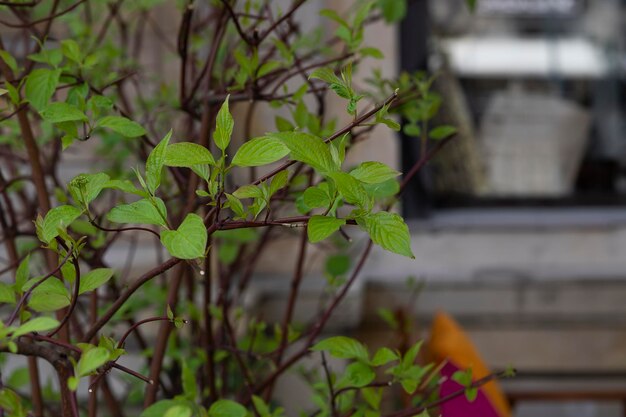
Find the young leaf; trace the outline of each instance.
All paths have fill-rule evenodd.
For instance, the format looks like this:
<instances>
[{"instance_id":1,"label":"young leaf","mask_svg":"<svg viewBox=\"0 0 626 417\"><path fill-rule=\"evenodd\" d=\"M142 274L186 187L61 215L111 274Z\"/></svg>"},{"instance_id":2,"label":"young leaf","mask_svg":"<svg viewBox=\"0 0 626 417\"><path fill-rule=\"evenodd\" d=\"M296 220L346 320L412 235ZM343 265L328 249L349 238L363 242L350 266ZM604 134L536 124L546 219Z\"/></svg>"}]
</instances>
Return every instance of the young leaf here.
<instances>
[{"instance_id":1,"label":"young leaf","mask_svg":"<svg viewBox=\"0 0 626 417\"><path fill-rule=\"evenodd\" d=\"M270 196L275 194L279 190L283 188L287 185L289 177L289 173L286 169L276 174L271 180L269 191Z\"/></svg>"},{"instance_id":2,"label":"young leaf","mask_svg":"<svg viewBox=\"0 0 626 417\"><path fill-rule=\"evenodd\" d=\"M366 361L368 360L368 352L365 346L356 340L345 336L335 336L322 340L312 347L311 350L318 351L328 351L331 356L342 359L356 359Z\"/></svg>"},{"instance_id":3,"label":"young leaf","mask_svg":"<svg viewBox=\"0 0 626 417\"><path fill-rule=\"evenodd\" d=\"M212 404L208 411L208 417L246 417L247 413L246 408L239 404L231 400L222 399L217 401Z\"/></svg>"},{"instance_id":4,"label":"young leaf","mask_svg":"<svg viewBox=\"0 0 626 417\"><path fill-rule=\"evenodd\" d=\"M383 16L386 22L390 23L394 23L400 21L405 17L407 10L407 0L378 0L378 6L382 11Z\"/></svg>"},{"instance_id":5,"label":"young leaf","mask_svg":"<svg viewBox=\"0 0 626 417\"><path fill-rule=\"evenodd\" d=\"M197 388L195 372L190 365L191 361L185 360L181 360L181 366L182 370L181 375L183 390L185 396L189 401L193 401L196 399L197 393L198 388Z\"/></svg>"},{"instance_id":6,"label":"young leaf","mask_svg":"<svg viewBox=\"0 0 626 417\"><path fill-rule=\"evenodd\" d=\"M216 129L214 133L214 140L218 148L224 151L229 145L234 125L234 121L232 116L229 111L229 96L227 96L218 113L216 120Z\"/></svg>"},{"instance_id":7,"label":"young leaf","mask_svg":"<svg viewBox=\"0 0 626 417\"><path fill-rule=\"evenodd\" d=\"M15 291L13 290L13 286L6 283L0 282L0 304L7 303L11 304L15 304L16 301L15 296Z\"/></svg>"},{"instance_id":8,"label":"young leaf","mask_svg":"<svg viewBox=\"0 0 626 417\"><path fill-rule=\"evenodd\" d=\"M325 239L338 230L342 226L346 224L345 219L338 219L333 217L318 215L314 215L309 220L307 228L307 232L310 243L315 243Z\"/></svg>"},{"instance_id":9,"label":"young leaf","mask_svg":"<svg viewBox=\"0 0 626 417\"><path fill-rule=\"evenodd\" d=\"M259 187L252 185L245 185L237 189L234 193L233 191L233 196L239 199L248 198L264 198L263 191Z\"/></svg>"},{"instance_id":10,"label":"young leaf","mask_svg":"<svg viewBox=\"0 0 626 417\"><path fill-rule=\"evenodd\" d=\"M243 205L239 199L233 195L226 193L225 193L227 200L228 200L230 209L239 217L244 217L245 212L244 209Z\"/></svg>"},{"instance_id":11,"label":"young leaf","mask_svg":"<svg viewBox=\"0 0 626 417\"><path fill-rule=\"evenodd\" d=\"M195 214L189 213L176 231L166 230L161 233L161 241L171 255L180 259L196 259L204 256L208 236L202 218Z\"/></svg>"},{"instance_id":12,"label":"young leaf","mask_svg":"<svg viewBox=\"0 0 626 417\"><path fill-rule=\"evenodd\" d=\"M439 140L444 139L456 133L458 131L455 127L447 125L444 125L436 127L429 131L429 137L435 140Z\"/></svg>"},{"instance_id":13,"label":"young leaf","mask_svg":"<svg viewBox=\"0 0 626 417\"><path fill-rule=\"evenodd\" d=\"M189 405L185 404L177 404L167 409L163 417L192 417L193 411Z\"/></svg>"},{"instance_id":14,"label":"young leaf","mask_svg":"<svg viewBox=\"0 0 626 417\"><path fill-rule=\"evenodd\" d=\"M341 381L341 386L363 387L371 383L375 379L376 375L370 366L363 362L354 362L347 366L345 370L344 376Z\"/></svg>"},{"instance_id":15,"label":"young leaf","mask_svg":"<svg viewBox=\"0 0 626 417\"><path fill-rule=\"evenodd\" d=\"M109 181L110 177L104 173L98 173L96 174L80 174L71 180L68 186L69 191L75 201L87 205L96 198Z\"/></svg>"},{"instance_id":16,"label":"young leaf","mask_svg":"<svg viewBox=\"0 0 626 417\"><path fill-rule=\"evenodd\" d=\"M350 175L364 183L371 184L378 184L399 176L401 173L392 169L383 163L374 161L362 162L357 168L356 168L350 172Z\"/></svg>"},{"instance_id":17,"label":"young leaf","mask_svg":"<svg viewBox=\"0 0 626 417\"><path fill-rule=\"evenodd\" d=\"M282 141L277 138L269 136L263 136L252 139L241 146L236 153L232 160L233 165L244 167L251 166L260 166L272 163L279 160L289 154L289 149Z\"/></svg>"},{"instance_id":18,"label":"young leaf","mask_svg":"<svg viewBox=\"0 0 626 417\"><path fill-rule=\"evenodd\" d=\"M113 179L108 181L104 184L103 188L109 188L136 195L144 197L148 196L146 192L141 190L137 189L133 183L128 180Z\"/></svg>"},{"instance_id":19,"label":"young leaf","mask_svg":"<svg viewBox=\"0 0 626 417\"><path fill-rule=\"evenodd\" d=\"M112 130L117 133L121 135L129 138L142 136L147 133L143 127L137 123L124 117L118 116L107 116L102 118L97 122L97 126L107 128Z\"/></svg>"},{"instance_id":20,"label":"young leaf","mask_svg":"<svg viewBox=\"0 0 626 417\"><path fill-rule=\"evenodd\" d=\"M60 324L58 320L50 317L37 317L23 324L16 330L12 333L12 338L16 338L29 333L34 332L41 332L51 330L55 328Z\"/></svg>"},{"instance_id":21,"label":"young leaf","mask_svg":"<svg viewBox=\"0 0 626 417\"><path fill-rule=\"evenodd\" d=\"M106 283L112 277L114 273L113 269L107 268L98 268L92 270L80 278L80 282L79 291L79 295L96 289Z\"/></svg>"},{"instance_id":22,"label":"young leaf","mask_svg":"<svg viewBox=\"0 0 626 417\"><path fill-rule=\"evenodd\" d=\"M331 198L327 192L327 187L321 187L325 184L321 184L317 186L307 188L303 194L304 203L310 208L328 207L331 202Z\"/></svg>"},{"instance_id":23,"label":"young leaf","mask_svg":"<svg viewBox=\"0 0 626 417\"><path fill-rule=\"evenodd\" d=\"M18 68L17 62L14 57L4 50L0 50L0 59L2 59L13 72L17 72Z\"/></svg>"},{"instance_id":24,"label":"young leaf","mask_svg":"<svg viewBox=\"0 0 626 417\"><path fill-rule=\"evenodd\" d=\"M82 55L80 49L80 47L76 41L72 39L66 39L61 42L61 48L63 55L74 62L79 63L82 61Z\"/></svg>"},{"instance_id":25,"label":"young leaf","mask_svg":"<svg viewBox=\"0 0 626 417\"><path fill-rule=\"evenodd\" d=\"M67 205L63 205L51 209L46 215L43 221L42 228L42 238L45 243L50 243L50 241L59 235L59 228L64 229L68 227L72 222L82 214L81 210L75 207Z\"/></svg>"},{"instance_id":26,"label":"young leaf","mask_svg":"<svg viewBox=\"0 0 626 417\"><path fill-rule=\"evenodd\" d=\"M272 417L272 414L269 407L265 401L260 397L255 395L253 395L252 400L255 408L258 412L260 416L261 417Z\"/></svg>"},{"instance_id":27,"label":"young leaf","mask_svg":"<svg viewBox=\"0 0 626 417\"><path fill-rule=\"evenodd\" d=\"M421 128L416 124L406 124L403 129L404 133L408 136L413 137L420 137L421 135Z\"/></svg>"},{"instance_id":28,"label":"young leaf","mask_svg":"<svg viewBox=\"0 0 626 417\"><path fill-rule=\"evenodd\" d=\"M28 76L25 83L25 96L33 108L39 111L46 107L56 90L61 73L61 69L50 70L52 69L34 69Z\"/></svg>"},{"instance_id":29,"label":"young leaf","mask_svg":"<svg viewBox=\"0 0 626 417\"><path fill-rule=\"evenodd\" d=\"M167 148L164 165L168 166L179 167L186 167L191 168L195 165L215 165L215 159L208 149L198 144L187 142L182 142L178 143L170 144Z\"/></svg>"},{"instance_id":30,"label":"young leaf","mask_svg":"<svg viewBox=\"0 0 626 417\"><path fill-rule=\"evenodd\" d=\"M286 145L290 152L290 158L299 161L311 166L322 173L336 172L339 168L334 162L327 144L320 138L313 135L301 132L278 132L269 134L271 137L279 139Z\"/></svg>"},{"instance_id":31,"label":"young leaf","mask_svg":"<svg viewBox=\"0 0 626 417\"><path fill-rule=\"evenodd\" d=\"M334 71L329 68L318 68L309 75L309 79L319 79L329 84L343 84L342 80L334 73Z\"/></svg>"},{"instance_id":32,"label":"young leaf","mask_svg":"<svg viewBox=\"0 0 626 417\"><path fill-rule=\"evenodd\" d=\"M29 277L30 254L22 260L17 269L16 273L15 282L15 289L21 292L22 287L27 281Z\"/></svg>"},{"instance_id":33,"label":"young leaf","mask_svg":"<svg viewBox=\"0 0 626 417\"><path fill-rule=\"evenodd\" d=\"M69 305L70 303L70 298L67 289L58 279L51 277L42 283L34 289L28 302L29 308L39 312L49 312L58 310ZM26 282L25 286L29 284Z\"/></svg>"},{"instance_id":34,"label":"young leaf","mask_svg":"<svg viewBox=\"0 0 626 417\"><path fill-rule=\"evenodd\" d=\"M346 202L367 210L371 209L371 200L360 181L348 174L343 172L337 172L329 174L329 176L335 183L339 191L346 201Z\"/></svg>"},{"instance_id":35,"label":"young leaf","mask_svg":"<svg viewBox=\"0 0 626 417\"><path fill-rule=\"evenodd\" d=\"M51 123L58 123L76 121L87 121L87 116L83 112L73 105L62 102L54 102L45 107L40 113L45 120Z\"/></svg>"},{"instance_id":36,"label":"young leaf","mask_svg":"<svg viewBox=\"0 0 626 417\"><path fill-rule=\"evenodd\" d=\"M349 256L341 254L333 255L328 257L325 263L325 272L335 277L340 276L348 272L351 264Z\"/></svg>"},{"instance_id":37,"label":"young leaf","mask_svg":"<svg viewBox=\"0 0 626 417\"><path fill-rule=\"evenodd\" d=\"M172 134L171 129L166 136L161 141L151 152L146 162L146 173L148 190L152 195L159 186L161 181L161 174L162 168L165 162L166 155L168 144Z\"/></svg>"},{"instance_id":38,"label":"young leaf","mask_svg":"<svg viewBox=\"0 0 626 417\"><path fill-rule=\"evenodd\" d=\"M372 241L387 250L408 257L415 259L410 246L410 235L408 227L400 215L383 211L377 213L368 215L357 219L360 226L368 232Z\"/></svg>"},{"instance_id":39,"label":"young leaf","mask_svg":"<svg viewBox=\"0 0 626 417\"><path fill-rule=\"evenodd\" d=\"M385 365L390 362L399 359L398 355L390 349L386 347L382 347L377 351L372 360L371 363L374 366L381 366Z\"/></svg>"},{"instance_id":40,"label":"young leaf","mask_svg":"<svg viewBox=\"0 0 626 417\"><path fill-rule=\"evenodd\" d=\"M153 201L157 204L156 208L151 201L147 199L143 199L133 203L119 205L113 208L107 215L107 220L117 223L122 223L126 224L130 223L159 225L160 226L166 227L167 225L162 215L166 215L166 207L163 201L158 198L153 198Z\"/></svg>"},{"instance_id":41,"label":"young leaf","mask_svg":"<svg viewBox=\"0 0 626 417\"><path fill-rule=\"evenodd\" d=\"M94 371L101 366L108 362L109 358L109 352L106 348L102 347L93 347L82 354L76 366L77 376L82 377L87 375Z\"/></svg>"}]
</instances>

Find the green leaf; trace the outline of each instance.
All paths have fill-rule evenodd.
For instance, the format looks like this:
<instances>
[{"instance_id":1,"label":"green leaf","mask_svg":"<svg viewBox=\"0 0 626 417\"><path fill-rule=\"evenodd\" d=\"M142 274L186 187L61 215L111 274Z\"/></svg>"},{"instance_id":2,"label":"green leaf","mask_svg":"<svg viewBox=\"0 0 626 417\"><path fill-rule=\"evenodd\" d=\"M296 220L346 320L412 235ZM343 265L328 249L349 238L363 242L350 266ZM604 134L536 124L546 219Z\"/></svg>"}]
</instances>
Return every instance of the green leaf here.
<instances>
[{"instance_id":1,"label":"green leaf","mask_svg":"<svg viewBox=\"0 0 626 417\"><path fill-rule=\"evenodd\" d=\"M6 283L0 282L0 304L5 303L15 304L16 300L15 297L15 293L12 286Z\"/></svg>"},{"instance_id":2,"label":"green leaf","mask_svg":"<svg viewBox=\"0 0 626 417\"><path fill-rule=\"evenodd\" d=\"M109 188L136 195L144 197L147 197L147 193L143 191L136 188L130 180L124 180L114 179L106 182L103 188Z\"/></svg>"},{"instance_id":3,"label":"green leaf","mask_svg":"<svg viewBox=\"0 0 626 417\"><path fill-rule=\"evenodd\" d=\"M9 376L6 381L6 385L11 387L18 388L26 387L30 380L29 370L25 366L20 368L16 368Z\"/></svg>"},{"instance_id":4,"label":"green leaf","mask_svg":"<svg viewBox=\"0 0 626 417\"><path fill-rule=\"evenodd\" d=\"M465 392L466 399L470 402L473 402L477 397L478 393L478 389L474 387L470 388L467 388Z\"/></svg>"},{"instance_id":5,"label":"green leaf","mask_svg":"<svg viewBox=\"0 0 626 417\"><path fill-rule=\"evenodd\" d=\"M217 114L216 123L216 129L214 135L214 140L218 148L224 151L229 145L233 130L234 124L233 118L229 111L229 97L228 95Z\"/></svg>"},{"instance_id":6,"label":"green leaf","mask_svg":"<svg viewBox=\"0 0 626 417\"><path fill-rule=\"evenodd\" d=\"M110 280L114 273L114 270L109 268L98 268L92 270L88 273L80 278L80 282L79 291L79 295L96 289Z\"/></svg>"},{"instance_id":7,"label":"green leaf","mask_svg":"<svg viewBox=\"0 0 626 417\"><path fill-rule=\"evenodd\" d=\"M29 333L34 332L41 332L51 330L56 328L60 324L58 320L50 317L37 317L21 325L18 329L13 332L12 337L16 338Z\"/></svg>"},{"instance_id":8,"label":"green leaf","mask_svg":"<svg viewBox=\"0 0 626 417\"><path fill-rule=\"evenodd\" d=\"M193 259L203 257L205 250L208 237L202 218L195 214L189 213L176 231L166 230L161 233L161 241L171 255L180 259Z\"/></svg>"},{"instance_id":9,"label":"green leaf","mask_svg":"<svg viewBox=\"0 0 626 417\"><path fill-rule=\"evenodd\" d=\"M254 395L253 395L252 399L254 406L254 407L258 412L260 416L261 417L270 417L273 415L272 414L269 407L266 403L261 397Z\"/></svg>"},{"instance_id":10,"label":"green leaf","mask_svg":"<svg viewBox=\"0 0 626 417\"><path fill-rule=\"evenodd\" d=\"M209 409L208 412L209 417L246 417L247 413L246 408L239 404L230 400L222 399L213 403Z\"/></svg>"},{"instance_id":11,"label":"green leaf","mask_svg":"<svg viewBox=\"0 0 626 417\"><path fill-rule=\"evenodd\" d=\"M87 205L96 198L109 182L110 178L106 173L98 173L96 174L80 174L71 180L68 186L70 193L75 201Z\"/></svg>"},{"instance_id":12,"label":"green leaf","mask_svg":"<svg viewBox=\"0 0 626 417\"><path fill-rule=\"evenodd\" d=\"M50 243L50 241L60 234L58 229L65 229L77 218L82 214L81 210L75 207L67 205L63 205L51 209L45 216L42 227L42 238L45 243Z\"/></svg>"},{"instance_id":13,"label":"green leaf","mask_svg":"<svg viewBox=\"0 0 626 417\"><path fill-rule=\"evenodd\" d=\"M52 69L34 69L28 76L25 83L25 97L34 108L39 111L45 108L52 97L58 85L61 73L61 69L50 70Z\"/></svg>"},{"instance_id":14,"label":"green leaf","mask_svg":"<svg viewBox=\"0 0 626 417\"><path fill-rule=\"evenodd\" d=\"M164 414L171 408L176 405L180 404L180 401L170 400L161 400L156 402L141 412L140 417L164 417Z\"/></svg>"},{"instance_id":15,"label":"green leaf","mask_svg":"<svg viewBox=\"0 0 626 417\"><path fill-rule=\"evenodd\" d=\"M408 136L413 137L420 137L421 135L421 128L416 124L406 124L403 129L404 133Z\"/></svg>"},{"instance_id":16,"label":"green leaf","mask_svg":"<svg viewBox=\"0 0 626 417\"><path fill-rule=\"evenodd\" d=\"M210 169L208 164L196 164L198 165L193 165L189 167L194 173L207 182L211 181L210 180ZM167 158L166 161L167 163Z\"/></svg>"},{"instance_id":17,"label":"green leaf","mask_svg":"<svg viewBox=\"0 0 626 417\"><path fill-rule=\"evenodd\" d=\"M178 143L170 144L167 148L164 165L168 166L179 167L186 167L191 168L195 165L215 165L215 159L208 149L200 145L189 142L182 142Z\"/></svg>"},{"instance_id":18,"label":"green leaf","mask_svg":"<svg viewBox=\"0 0 626 417\"><path fill-rule=\"evenodd\" d=\"M328 175L335 183L340 193L348 203L352 204L364 209L369 210L372 204L371 200L364 188L362 183L354 177L344 172L336 172Z\"/></svg>"},{"instance_id":19,"label":"green leaf","mask_svg":"<svg viewBox=\"0 0 626 417\"><path fill-rule=\"evenodd\" d=\"M169 408L162 417L192 417L193 411L189 405L185 404L178 404Z\"/></svg>"},{"instance_id":20,"label":"green leaf","mask_svg":"<svg viewBox=\"0 0 626 417\"><path fill-rule=\"evenodd\" d=\"M336 172L339 168L334 162L328 146L321 138L307 133L299 132L278 132L276 133L271 133L270 136L279 139L286 145L290 152L290 158L302 162L314 168L322 173Z\"/></svg>"},{"instance_id":21,"label":"green leaf","mask_svg":"<svg viewBox=\"0 0 626 417\"><path fill-rule=\"evenodd\" d=\"M419 384L418 381L411 379L401 379L400 382L401 385L407 394L414 394L417 389Z\"/></svg>"},{"instance_id":22,"label":"green leaf","mask_svg":"<svg viewBox=\"0 0 626 417\"><path fill-rule=\"evenodd\" d=\"M244 217L244 213L245 213L243 205L239 199L233 195L226 193L225 194L227 199L230 205L230 209L239 217Z\"/></svg>"},{"instance_id":23,"label":"green leaf","mask_svg":"<svg viewBox=\"0 0 626 417\"><path fill-rule=\"evenodd\" d=\"M63 55L74 62L79 63L82 61L82 55L80 49L80 47L76 41L72 39L66 39L61 42L61 48Z\"/></svg>"},{"instance_id":24,"label":"green leaf","mask_svg":"<svg viewBox=\"0 0 626 417\"><path fill-rule=\"evenodd\" d=\"M269 136L263 136L252 139L241 146L236 153L232 160L233 165L244 167L251 166L260 166L269 164L279 160L289 154L290 150L280 139Z\"/></svg>"},{"instance_id":25,"label":"green leaf","mask_svg":"<svg viewBox=\"0 0 626 417\"><path fill-rule=\"evenodd\" d=\"M340 276L348 272L351 264L349 256L340 254L332 255L328 257L325 263L325 271L333 277Z\"/></svg>"},{"instance_id":26,"label":"green leaf","mask_svg":"<svg viewBox=\"0 0 626 417\"><path fill-rule=\"evenodd\" d=\"M389 23L393 23L397 22L401 20L405 17L407 10L407 0L379 0L378 5L382 12L384 19Z\"/></svg>"},{"instance_id":27,"label":"green leaf","mask_svg":"<svg viewBox=\"0 0 626 417\"><path fill-rule=\"evenodd\" d=\"M467 4L470 11L474 12L476 8L477 0L466 0L466 4Z\"/></svg>"},{"instance_id":28,"label":"green leaf","mask_svg":"<svg viewBox=\"0 0 626 417\"><path fill-rule=\"evenodd\" d=\"M29 277L29 272L30 254L23 259L18 268L16 272L15 286L18 291L21 291L22 287L27 281Z\"/></svg>"},{"instance_id":29,"label":"green leaf","mask_svg":"<svg viewBox=\"0 0 626 417\"><path fill-rule=\"evenodd\" d=\"M278 191L286 186L288 182L289 176L289 172L286 170L282 170L273 177L270 184L269 191L270 196L273 195Z\"/></svg>"},{"instance_id":30,"label":"green leaf","mask_svg":"<svg viewBox=\"0 0 626 417\"><path fill-rule=\"evenodd\" d=\"M164 202L158 198L152 198L152 201L156 203L159 208L155 207L151 201L147 199L143 199L133 203L119 205L113 208L107 215L108 220L116 223L133 224L151 224L166 227L167 225L163 217L166 213L166 208Z\"/></svg>"},{"instance_id":31,"label":"green leaf","mask_svg":"<svg viewBox=\"0 0 626 417\"><path fill-rule=\"evenodd\" d=\"M386 347L382 347L377 351L372 360L371 363L374 366L382 366L388 364L388 363L399 359L398 355L390 349Z\"/></svg>"},{"instance_id":32,"label":"green leaf","mask_svg":"<svg viewBox=\"0 0 626 417\"><path fill-rule=\"evenodd\" d=\"M329 84L339 84L339 85L343 84L342 80L336 75L334 71L329 68L318 68L309 75L309 79L319 79L324 81Z\"/></svg>"},{"instance_id":33,"label":"green leaf","mask_svg":"<svg viewBox=\"0 0 626 417\"><path fill-rule=\"evenodd\" d=\"M82 354L80 358L76 367L78 377L82 377L88 375L95 370L106 363L109 359L109 352L106 348L102 347L95 347L88 350Z\"/></svg>"},{"instance_id":34,"label":"green leaf","mask_svg":"<svg viewBox=\"0 0 626 417\"><path fill-rule=\"evenodd\" d=\"M45 107L40 113L43 119L51 123L58 123L76 121L88 121L87 116L75 106L64 102L54 102Z\"/></svg>"},{"instance_id":35,"label":"green leaf","mask_svg":"<svg viewBox=\"0 0 626 417\"><path fill-rule=\"evenodd\" d=\"M322 184L314 187L307 188L303 194L304 203L310 208L328 207L331 202L331 198L328 194L327 190L329 190L326 183L326 187L322 188Z\"/></svg>"},{"instance_id":36,"label":"green leaf","mask_svg":"<svg viewBox=\"0 0 626 417\"><path fill-rule=\"evenodd\" d=\"M293 131L295 128L288 120L280 116L275 116L275 121L276 127L278 131Z\"/></svg>"},{"instance_id":37,"label":"green leaf","mask_svg":"<svg viewBox=\"0 0 626 417\"><path fill-rule=\"evenodd\" d=\"M165 162L168 144L172 134L171 129L157 146L151 152L146 162L146 174L148 191L153 194L159 186L161 182L161 174L162 168Z\"/></svg>"},{"instance_id":38,"label":"green leaf","mask_svg":"<svg viewBox=\"0 0 626 417\"><path fill-rule=\"evenodd\" d=\"M372 409L377 411L380 409L380 405L382 400L382 388L368 387L370 388L365 388L360 391L364 399Z\"/></svg>"},{"instance_id":39,"label":"green leaf","mask_svg":"<svg viewBox=\"0 0 626 417\"><path fill-rule=\"evenodd\" d=\"M307 230L308 238L311 243L315 243L325 239L335 232L346 223L345 219L338 219L333 217L318 215L313 215L308 222Z\"/></svg>"},{"instance_id":40,"label":"green leaf","mask_svg":"<svg viewBox=\"0 0 626 417\"><path fill-rule=\"evenodd\" d=\"M439 140L444 139L450 136L456 134L457 130L455 127L447 125L444 125L436 127L429 131L429 137L435 140Z\"/></svg>"},{"instance_id":41,"label":"green leaf","mask_svg":"<svg viewBox=\"0 0 626 417\"><path fill-rule=\"evenodd\" d=\"M259 187L252 185L245 185L237 189L234 193L233 191L233 196L239 199L248 198L264 198L263 191Z\"/></svg>"},{"instance_id":42,"label":"green leaf","mask_svg":"<svg viewBox=\"0 0 626 417\"><path fill-rule=\"evenodd\" d=\"M17 72L18 68L17 62L14 57L4 50L0 50L0 57L9 67L13 72Z\"/></svg>"},{"instance_id":43,"label":"green leaf","mask_svg":"<svg viewBox=\"0 0 626 417\"><path fill-rule=\"evenodd\" d=\"M67 290L61 281L53 277L49 278L34 289L28 302L28 306L32 309L39 312L49 312L58 310L69 305L70 303L70 298Z\"/></svg>"},{"instance_id":44,"label":"green leaf","mask_svg":"<svg viewBox=\"0 0 626 417\"><path fill-rule=\"evenodd\" d=\"M356 220L362 228L368 232L372 241L387 250L411 258L415 258L411 250L410 243L410 235L408 227L400 215L383 211L363 217Z\"/></svg>"},{"instance_id":45,"label":"green leaf","mask_svg":"<svg viewBox=\"0 0 626 417\"><path fill-rule=\"evenodd\" d=\"M115 132L123 136L131 138L134 137L139 137L144 135L148 132L139 124L127 118L120 116L107 116L102 118L97 121L97 126L110 129Z\"/></svg>"},{"instance_id":46,"label":"green leaf","mask_svg":"<svg viewBox=\"0 0 626 417\"><path fill-rule=\"evenodd\" d=\"M380 162L372 161L362 163L356 168L350 172L350 175L362 182L369 184L378 184L394 178L400 175L401 173Z\"/></svg>"},{"instance_id":47,"label":"green leaf","mask_svg":"<svg viewBox=\"0 0 626 417\"><path fill-rule=\"evenodd\" d=\"M181 373L181 377L184 395L188 400L193 401L196 399L197 393L197 388L195 372L190 365L188 360L181 360L181 366L182 370Z\"/></svg>"},{"instance_id":48,"label":"green leaf","mask_svg":"<svg viewBox=\"0 0 626 417\"><path fill-rule=\"evenodd\" d=\"M414 364L423 343L423 341L419 341L416 343L407 351L402 359L402 365L406 367L408 367ZM470 376L470 382L471 380L471 374Z\"/></svg>"},{"instance_id":49,"label":"green leaf","mask_svg":"<svg viewBox=\"0 0 626 417\"><path fill-rule=\"evenodd\" d=\"M329 354L337 358L344 359L356 359L366 361L368 360L368 352L365 346L355 339L343 336L335 336L323 340L319 342L311 348L311 350L318 351L328 351Z\"/></svg>"},{"instance_id":50,"label":"green leaf","mask_svg":"<svg viewBox=\"0 0 626 417\"><path fill-rule=\"evenodd\" d=\"M367 56L372 57L376 59L384 59L384 55L379 49L372 47L363 47L365 48L361 48L360 52L363 56Z\"/></svg>"},{"instance_id":51,"label":"green leaf","mask_svg":"<svg viewBox=\"0 0 626 417\"><path fill-rule=\"evenodd\" d=\"M399 192L400 188L399 181L393 179L377 184L364 184L364 188L369 195L375 199L380 199L393 196Z\"/></svg>"},{"instance_id":52,"label":"green leaf","mask_svg":"<svg viewBox=\"0 0 626 417\"><path fill-rule=\"evenodd\" d=\"M364 387L369 384L375 379L376 375L369 365L363 362L354 362L347 366L345 370L343 378L341 379L340 386Z\"/></svg>"}]
</instances>

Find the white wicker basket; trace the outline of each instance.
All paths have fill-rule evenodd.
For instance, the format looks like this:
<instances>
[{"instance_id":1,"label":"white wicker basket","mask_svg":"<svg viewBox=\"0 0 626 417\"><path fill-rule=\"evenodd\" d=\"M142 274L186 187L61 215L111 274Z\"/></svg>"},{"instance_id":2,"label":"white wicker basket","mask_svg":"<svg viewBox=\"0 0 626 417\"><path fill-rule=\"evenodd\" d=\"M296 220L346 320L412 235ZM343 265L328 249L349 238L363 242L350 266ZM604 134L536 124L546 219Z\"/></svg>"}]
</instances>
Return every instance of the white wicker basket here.
<instances>
[{"instance_id":1,"label":"white wicker basket","mask_svg":"<svg viewBox=\"0 0 626 417\"><path fill-rule=\"evenodd\" d=\"M590 124L590 117L587 112L575 104L557 97L534 94L518 91L508 91L495 94L489 104L482 122L480 138L484 151L487 176L485 193L492 196L559 196L571 192L587 142Z\"/></svg>"}]
</instances>

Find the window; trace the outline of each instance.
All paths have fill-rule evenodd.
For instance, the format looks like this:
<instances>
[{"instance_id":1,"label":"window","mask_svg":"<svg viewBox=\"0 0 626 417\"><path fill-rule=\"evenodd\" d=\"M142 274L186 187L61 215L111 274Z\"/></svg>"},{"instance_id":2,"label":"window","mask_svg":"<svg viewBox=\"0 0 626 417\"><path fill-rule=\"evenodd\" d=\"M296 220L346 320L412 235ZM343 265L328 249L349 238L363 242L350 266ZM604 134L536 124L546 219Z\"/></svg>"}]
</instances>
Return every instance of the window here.
<instances>
[{"instance_id":1,"label":"window","mask_svg":"<svg viewBox=\"0 0 626 417\"><path fill-rule=\"evenodd\" d=\"M626 204L626 133L624 81L624 32L620 23L624 15L622 2L617 0L478 0L475 14L469 14L465 0L421 0L412 3L409 18L402 28L402 67L408 70L428 69L438 72L437 89L444 99L443 118L459 127L459 136L428 168L414 185L405 202L406 215L424 214L436 208L467 207L548 206L552 207ZM418 157L418 146L406 137L403 141L403 163L405 167Z\"/></svg>"}]
</instances>

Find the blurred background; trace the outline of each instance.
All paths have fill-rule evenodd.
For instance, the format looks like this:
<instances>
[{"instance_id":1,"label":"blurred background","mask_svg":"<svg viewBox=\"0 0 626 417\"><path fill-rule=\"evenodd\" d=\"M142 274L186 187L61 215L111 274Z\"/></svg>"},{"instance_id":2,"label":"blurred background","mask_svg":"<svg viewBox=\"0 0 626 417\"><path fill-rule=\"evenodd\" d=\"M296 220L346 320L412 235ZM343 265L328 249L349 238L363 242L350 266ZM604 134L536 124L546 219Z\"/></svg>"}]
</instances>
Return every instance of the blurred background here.
<instances>
[{"instance_id":1,"label":"blurred background","mask_svg":"<svg viewBox=\"0 0 626 417\"><path fill-rule=\"evenodd\" d=\"M626 141L624 125L625 1L613 0L477 0L475 14L469 13L464 0L410 1L407 18L400 29L400 61L403 69L437 72L436 89L443 99L443 118L460 129L459 139L429 166L404 200L404 214L412 219L419 270L414 279L423 284L413 304L417 322L428 328L433 312L440 309L452 314L464 327L491 368L500 369L511 363L520 371L518 378L504 382L506 391L517 399L515 416L623 416L626 397L626 219ZM387 296L396 301L408 296L399 281L412 271L394 261L394 268L379 266L379 278L370 282L376 289L367 301L374 303ZM419 143L405 137L402 142L402 165L407 168L419 155ZM389 274L397 278L398 288L391 289Z\"/></svg>"}]
</instances>

